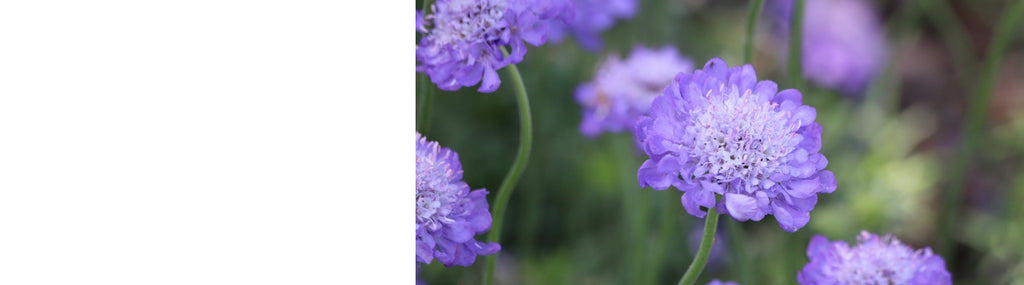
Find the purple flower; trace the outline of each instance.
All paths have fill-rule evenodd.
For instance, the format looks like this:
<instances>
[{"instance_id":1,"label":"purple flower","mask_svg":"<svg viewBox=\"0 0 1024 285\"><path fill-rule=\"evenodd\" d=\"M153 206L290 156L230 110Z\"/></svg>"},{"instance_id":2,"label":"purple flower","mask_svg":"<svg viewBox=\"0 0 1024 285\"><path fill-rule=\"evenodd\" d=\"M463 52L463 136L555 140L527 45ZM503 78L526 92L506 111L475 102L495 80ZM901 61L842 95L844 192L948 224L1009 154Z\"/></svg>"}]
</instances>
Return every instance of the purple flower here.
<instances>
[{"instance_id":1,"label":"purple flower","mask_svg":"<svg viewBox=\"0 0 1024 285\"><path fill-rule=\"evenodd\" d=\"M946 269L943 257L933 254L930 248L915 250L903 244L898 240L888 235L880 237L862 230L858 238L858 244L852 247L843 241L832 242L820 235L814 235L806 252L811 261L798 273L798 282L804 285L819 284L952 284L950 274Z\"/></svg>"},{"instance_id":2,"label":"purple flower","mask_svg":"<svg viewBox=\"0 0 1024 285\"><path fill-rule=\"evenodd\" d=\"M600 66L594 81L581 84L575 91L575 98L583 109L580 130L585 136L592 138L606 131L611 132L632 131L641 115L647 113L651 103L679 72L691 72L695 66L689 58L680 56L675 47L669 46L654 50L637 45L625 62L617 56L610 56Z\"/></svg>"},{"instance_id":3,"label":"purple flower","mask_svg":"<svg viewBox=\"0 0 1024 285\"><path fill-rule=\"evenodd\" d=\"M501 247L496 243L484 243L474 239L474 235L485 232L490 228L492 219L488 209L488 204L485 197L487 192L484 188L470 192L469 186L461 180L463 172L457 153L447 148L440 147L437 142L429 142L417 132L416 137L416 227L417 245L416 256L417 262L429 264L435 258L449 268L455 265L468 266L473 264L477 255L487 255L496 253Z\"/></svg>"},{"instance_id":4,"label":"purple flower","mask_svg":"<svg viewBox=\"0 0 1024 285\"><path fill-rule=\"evenodd\" d=\"M718 279L713 279L712 281L707 284L708 285L740 285L736 282L732 281L724 281L724 282Z\"/></svg>"},{"instance_id":5,"label":"purple flower","mask_svg":"<svg viewBox=\"0 0 1024 285\"><path fill-rule=\"evenodd\" d=\"M526 43L536 46L543 45L547 38L547 20L558 19L567 22L573 19L572 3L567 0L439 0L431 6L433 12L425 17L421 11L417 11L417 31L423 34L416 51L417 71L426 73L440 89L451 91L480 84L478 91L489 93L494 91L501 85L497 70L507 65L521 62L526 52ZM500 49L505 46L510 46L509 56L505 56Z\"/></svg>"},{"instance_id":6,"label":"purple flower","mask_svg":"<svg viewBox=\"0 0 1024 285\"><path fill-rule=\"evenodd\" d=\"M884 31L876 12L866 0L814 0L805 2L805 15L803 24L802 57L803 72L811 81L823 86L841 91L849 95L861 96L873 78L884 67L887 50ZM793 4L792 0L773 1L769 8L770 14L774 15L781 35L787 34Z\"/></svg>"},{"instance_id":7,"label":"purple flower","mask_svg":"<svg viewBox=\"0 0 1024 285\"><path fill-rule=\"evenodd\" d=\"M636 15L638 8L637 0L573 0L576 6L575 20L568 24L558 23L551 23L550 37L553 42L561 42L570 33L574 36L578 44L585 49L593 52L602 49L603 44L599 33L612 27L617 19L630 19Z\"/></svg>"},{"instance_id":8,"label":"purple flower","mask_svg":"<svg viewBox=\"0 0 1024 285\"><path fill-rule=\"evenodd\" d=\"M771 81L757 81L754 69L749 65L730 67L721 59L715 58L692 74L679 74L652 103L649 114L642 117L637 124L635 134L649 157L638 170L639 186L663 190L673 185L682 192L682 204L689 214L702 218L707 214L701 207L714 207L719 213L728 214L738 221L760 220L767 214L773 215L783 229L792 233L809 222L809 212L815 207L818 193L831 193L837 188L833 173L824 169L827 164L826 158L820 153L822 127L815 122L816 109L802 104L802 94L794 88L777 92L777 85ZM721 200L716 202L716 195L722 195Z\"/></svg>"}]
</instances>

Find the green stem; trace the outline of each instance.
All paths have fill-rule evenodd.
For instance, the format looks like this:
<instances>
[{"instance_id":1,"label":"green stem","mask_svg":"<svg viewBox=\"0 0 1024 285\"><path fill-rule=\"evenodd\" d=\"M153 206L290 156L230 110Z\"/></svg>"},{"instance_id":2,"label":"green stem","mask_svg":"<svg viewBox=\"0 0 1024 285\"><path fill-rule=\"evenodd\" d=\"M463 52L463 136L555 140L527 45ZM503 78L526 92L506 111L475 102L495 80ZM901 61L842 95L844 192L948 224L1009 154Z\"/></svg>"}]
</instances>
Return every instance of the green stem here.
<instances>
[{"instance_id":1,"label":"green stem","mask_svg":"<svg viewBox=\"0 0 1024 285\"><path fill-rule=\"evenodd\" d=\"M416 130L425 137L428 135L430 124L430 112L431 114L434 98L434 93L436 89L425 73L421 73L419 76L422 82L417 91L417 95L419 95L423 98L418 98L417 102L416 117ZM424 0L421 9L425 16L430 0Z\"/></svg>"},{"instance_id":2,"label":"green stem","mask_svg":"<svg viewBox=\"0 0 1024 285\"><path fill-rule=\"evenodd\" d=\"M694 259L678 283L680 285L690 285L694 284L701 273L709 257L712 246L714 242L716 228L719 215L713 207L708 209L706 218L702 240L700 246Z\"/></svg>"},{"instance_id":3,"label":"green stem","mask_svg":"<svg viewBox=\"0 0 1024 285\"><path fill-rule=\"evenodd\" d=\"M802 45L802 38L804 14L805 0L795 0L792 11L792 15L790 29L788 53L788 61L787 68L788 74L787 78L789 82L790 87L800 90L803 86L802 63L801 59Z\"/></svg>"},{"instance_id":4,"label":"green stem","mask_svg":"<svg viewBox=\"0 0 1024 285\"><path fill-rule=\"evenodd\" d=\"M979 80L976 91L973 95L967 113L964 142L961 147L952 170L949 185L944 197L942 211L938 220L939 226L939 238L937 244L938 253L950 260L955 260L952 255L952 247L953 231L957 224L959 206L965 183L965 178L969 169L974 150L977 146L984 128L987 108L990 102L999 67L1010 39L1015 28L1019 28L1016 24L1024 12L1024 1L1018 1L1010 8L1005 10L997 27L992 42L989 46L983 67L982 74Z\"/></svg>"},{"instance_id":5,"label":"green stem","mask_svg":"<svg viewBox=\"0 0 1024 285\"><path fill-rule=\"evenodd\" d=\"M515 88L521 127L520 136L520 145L511 168L499 188L492 212L493 219L491 228L487 236L487 242L499 242L505 211L513 190L525 168L528 161L532 143L532 120L527 92L521 76L515 64L509 64L506 68ZM496 260L498 253L487 256L484 277L484 285L494 285L494 273ZM502 47L503 54L507 57L509 53Z\"/></svg>"},{"instance_id":6,"label":"green stem","mask_svg":"<svg viewBox=\"0 0 1024 285\"><path fill-rule=\"evenodd\" d=\"M416 128L423 136L427 136L430 126L431 113L434 99L434 93L436 89L425 75L421 75L426 82L422 85L426 86L421 89L426 89L422 94L423 99L418 103L422 103L417 108L417 124Z\"/></svg>"},{"instance_id":7,"label":"green stem","mask_svg":"<svg viewBox=\"0 0 1024 285\"><path fill-rule=\"evenodd\" d=\"M754 37L756 30L757 22L762 8L763 0L753 0L751 3L750 8L748 12L748 20L745 49L744 50L744 63L751 63L753 54L754 42Z\"/></svg>"}]
</instances>

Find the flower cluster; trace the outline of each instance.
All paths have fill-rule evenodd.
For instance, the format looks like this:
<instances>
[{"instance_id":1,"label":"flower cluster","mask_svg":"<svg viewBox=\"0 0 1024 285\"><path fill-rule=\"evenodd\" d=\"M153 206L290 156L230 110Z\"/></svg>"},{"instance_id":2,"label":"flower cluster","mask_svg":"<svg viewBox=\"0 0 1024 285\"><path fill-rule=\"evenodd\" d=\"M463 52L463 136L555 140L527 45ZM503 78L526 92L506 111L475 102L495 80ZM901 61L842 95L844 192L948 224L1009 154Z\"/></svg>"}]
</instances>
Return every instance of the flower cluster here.
<instances>
[{"instance_id":1,"label":"flower cluster","mask_svg":"<svg viewBox=\"0 0 1024 285\"><path fill-rule=\"evenodd\" d=\"M554 42L560 42L571 33L579 45L588 51L597 51L604 47L599 33L612 27L618 19L629 19L635 16L638 10L638 4L636 0L573 0L576 7L575 20L568 24L557 22L552 23L550 31L550 39Z\"/></svg>"},{"instance_id":2,"label":"flower cluster","mask_svg":"<svg viewBox=\"0 0 1024 285\"><path fill-rule=\"evenodd\" d=\"M749 65L729 68L723 60L716 58L707 62L703 69L690 74L681 73L652 103L649 114L641 117L634 131L649 158L638 170L639 186L663 190L672 185L683 192L682 203L687 212L697 217L704 217L706 213L701 207L712 208L739 221L760 220L767 214L773 215L783 230L794 232L809 222L809 213L817 202L817 193L830 193L837 188L833 173L824 169L828 162L820 152L822 127L815 122L816 109L802 104L801 92L791 89L777 92L777 85L770 81L758 81L754 69ZM716 195L721 195L721 200L716 202Z\"/></svg>"},{"instance_id":3,"label":"flower cluster","mask_svg":"<svg viewBox=\"0 0 1024 285\"><path fill-rule=\"evenodd\" d=\"M497 70L509 64L521 62L526 53L526 43L536 46L544 44L547 38L547 21L557 19L568 22L574 18L573 4L567 0L438 0L431 8L432 14L424 15L422 11L417 12L417 31L423 34L416 51L417 71L426 73L440 89L450 91L479 84L478 92L493 92L501 85ZM511 49L507 57L500 49L509 45Z\"/></svg>"},{"instance_id":4,"label":"flower cluster","mask_svg":"<svg viewBox=\"0 0 1024 285\"><path fill-rule=\"evenodd\" d=\"M867 1L859 0L815 0L806 2L803 27L802 52L802 66L804 73L811 81L826 87L836 89L850 95L861 95L874 76L884 67L887 52L884 32L878 16ZM773 1L769 9L776 20L779 34L787 34L792 12L793 0Z\"/></svg>"},{"instance_id":5,"label":"flower cluster","mask_svg":"<svg viewBox=\"0 0 1024 285\"><path fill-rule=\"evenodd\" d=\"M817 235L813 237L807 250L810 261L798 274L798 282L805 285L816 284L951 284L951 275L946 269L942 256L934 255L930 248L915 250L903 244L898 240L888 235L880 237L865 231L858 236L858 244L852 247L843 241L830 242L827 238Z\"/></svg>"},{"instance_id":6,"label":"flower cluster","mask_svg":"<svg viewBox=\"0 0 1024 285\"><path fill-rule=\"evenodd\" d=\"M680 56L675 47L669 46L658 49L650 49L637 45L626 60L622 60L617 56L611 56L601 64L593 82L582 83L575 91L575 99L583 109L580 130L585 136L593 138L606 131L611 132L632 131L639 117L647 112L653 99L659 95L679 72L692 72L694 65L690 59Z\"/></svg>"},{"instance_id":7,"label":"flower cluster","mask_svg":"<svg viewBox=\"0 0 1024 285\"><path fill-rule=\"evenodd\" d=\"M447 148L440 147L437 142L429 142L417 132L416 141L416 237L417 243L416 256L417 262L429 263L435 258L448 267L456 265L469 266L474 263L477 255L487 255L496 253L501 247L496 243L484 243L474 239L474 235L486 231L490 228L492 219L488 209L486 197L487 191L482 188L471 192L468 185L462 181L462 168L457 153Z\"/></svg>"}]
</instances>

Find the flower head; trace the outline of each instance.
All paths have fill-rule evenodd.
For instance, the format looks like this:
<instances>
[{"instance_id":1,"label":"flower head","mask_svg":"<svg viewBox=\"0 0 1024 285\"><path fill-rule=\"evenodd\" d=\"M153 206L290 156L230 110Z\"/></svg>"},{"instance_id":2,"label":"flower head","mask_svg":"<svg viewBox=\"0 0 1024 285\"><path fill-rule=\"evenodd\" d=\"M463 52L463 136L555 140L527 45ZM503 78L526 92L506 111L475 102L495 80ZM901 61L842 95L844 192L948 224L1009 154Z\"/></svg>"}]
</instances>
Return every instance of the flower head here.
<instances>
[{"instance_id":1,"label":"flower head","mask_svg":"<svg viewBox=\"0 0 1024 285\"><path fill-rule=\"evenodd\" d=\"M576 15L575 20L567 24L556 22L551 24L550 37L553 42L560 42L571 33L579 45L585 49L593 52L602 49L603 44L599 33L612 27L617 20L633 18L638 10L638 4L636 0L573 0L576 8Z\"/></svg>"},{"instance_id":2,"label":"flower head","mask_svg":"<svg viewBox=\"0 0 1024 285\"><path fill-rule=\"evenodd\" d=\"M884 67L887 51L883 29L878 16L867 1L859 0L817 0L806 1L802 45L802 66L804 73L811 81L823 86L841 91L849 95L861 95L874 76ZM775 17L780 34L787 34L793 4L792 0L773 1L769 9Z\"/></svg>"},{"instance_id":3,"label":"flower head","mask_svg":"<svg viewBox=\"0 0 1024 285\"><path fill-rule=\"evenodd\" d=\"M653 99L659 95L679 72L692 72L694 65L690 59L680 56L675 47L669 46L658 49L650 49L640 46L634 48L628 59L622 60L617 56L611 56L601 64L594 81L581 84L575 91L576 101L583 107L583 117L579 129L585 136L593 138L604 132L619 132L625 130L633 131L639 117L647 112Z\"/></svg>"},{"instance_id":4,"label":"flower head","mask_svg":"<svg viewBox=\"0 0 1024 285\"><path fill-rule=\"evenodd\" d=\"M888 235L882 237L863 231L858 237L858 244L852 247L843 241L831 242L826 238L818 234L812 238L806 253L811 260L798 274L798 282L804 285L817 284L951 284L951 275L946 269L942 256L934 255L930 248L915 250L903 244L895 238Z\"/></svg>"},{"instance_id":5,"label":"flower head","mask_svg":"<svg viewBox=\"0 0 1024 285\"><path fill-rule=\"evenodd\" d=\"M484 243L474 239L474 235L489 230L492 221L486 198L487 191L483 188L471 192L468 185L461 180L463 172L457 153L447 148L440 147L437 142L429 142L417 132L416 157L416 207L417 262L429 263L435 258L448 267L456 265L469 266L473 264L477 255L490 255L501 249L497 243Z\"/></svg>"},{"instance_id":6,"label":"flower head","mask_svg":"<svg viewBox=\"0 0 1024 285\"><path fill-rule=\"evenodd\" d=\"M423 34L416 51L417 71L425 72L440 89L452 91L480 83L479 92L494 92L501 82L496 71L506 65L521 62L526 52L525 42L535 46L543 45L547 37L547 20L558 19L568 22L574 17L572 3L567 0L438 0L432 7L432 13L424 16L422 12L417 12L417 31ZM509 55L505 56L500 49L505 46L512 46Z\"/></svg>"},{"instance_id":7,"label":"flower head","mask_svg":"<svg viewBox=\"0 0 1024 285\"><path fill-rule=\"evenodd\" d=\"M680 73L652 103L650 111L638 121L635 133L649 157L638 170L639 186L663 190L673 185L682 192L682 205L692 215L703 218L706 213L701 207L711 207L740 221L753 220L758 221L768 214L774 215L782 229L792 232L804 226L809 220L809 212L815 207L818 193L831 193L837 187L833 173L824 169L827 164L826 158L820 153L822 127L815 122L816 109L802 104L801 92L791 89L777 92L777 85L771 81L757 81L754 69L749 65L731 67L717 57L692 74ZM716 194L723 197L716 203Z\"/></svg>"}]
</instances>

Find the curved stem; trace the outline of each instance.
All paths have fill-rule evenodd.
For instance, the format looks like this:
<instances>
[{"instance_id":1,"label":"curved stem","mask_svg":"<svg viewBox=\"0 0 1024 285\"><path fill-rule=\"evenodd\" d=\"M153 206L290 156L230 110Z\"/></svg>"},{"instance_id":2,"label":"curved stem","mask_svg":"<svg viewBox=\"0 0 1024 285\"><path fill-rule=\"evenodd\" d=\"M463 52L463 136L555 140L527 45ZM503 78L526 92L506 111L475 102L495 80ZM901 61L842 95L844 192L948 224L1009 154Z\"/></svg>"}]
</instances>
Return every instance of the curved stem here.
<instances>
[{"instance_id":1,"label":"curved stem","mask_svg":"<svg viewBox=\"0 0 1024 285\"><path fill-rule=\"evenodd\" d=\"M678 283L680 285L690 285L694 284L696 280L703 270L710 254L711 248L714 242L715 233L719 216L713 207L708 209L707 216L705 222L704 231L701 243L697 253L694 259Z\"/></svg>"},{"instance_id":2,"label":"curved stem","mask_svg":"<svg viewBox=\"0 0 1024 285\"><path fill-rule=\"evenodd\" d=\"M790 87L796 89L802 89L803 80L801 55L802 49L802 37L804 13L805 0L795 0L792 11L789 37L788 58L787 70L788 74L787 78L789 82Z\"/></svg>"},{"instance_id":3,"label":"curved stem","mask_svg":"<svg viewBox=\"0 0 1024 285\"><path fill-rule=\"evenodd\" d=\"M492 212L493 217L492 226L487 237L487 242L499 242L505 210L512 192L528 162L532 141L532 122L528 97L526 89L521 76L515 64L508 64L507 69L515 88L521 127L520 134L520 145L512 166L499 188ZM494 285L494 277L495 263L498 253L486 257L486 267L484 275L484 285ZM502 47L503 54L507 57L509 53Z\"/></svg>"},{"instance_id":4,"label":"curved stem","mask_svg":"<svg viewBox=\"0 0 1024 285\"><path fill-rule=\"evenodd\" d=\"M754 43L754 37L758 20L763 3L763 0L753 0L751 3L750 8L748 12L748 20L745 49L744 50L744 63L748 63L748 64L752 62L752 58Z\"/></svg>"},{"instance_id":5,"label":"curved stem","mask_svg":"<svg viewBox=\"0 0 1024 285\"><path fill-rule=\"evenodd\" d=\"M942 211L938 220L939 226L939 238L937 244L938 253L949 260L956 260L952 255L952 248L953 230L956 226L960 201L965 185L965 180L973 154L983 132L987 109L990 102L999 67L1014 30L1019 27L1016 23L1024 13L1024 1L1018 1L1010 8L1006 9L997 27L987 53L983 67L983 73L977 83L977 89L969 105L966 121L964 141L956 157L951 174L949 185L944 197Z\"/></svg>"}]
</instances>

